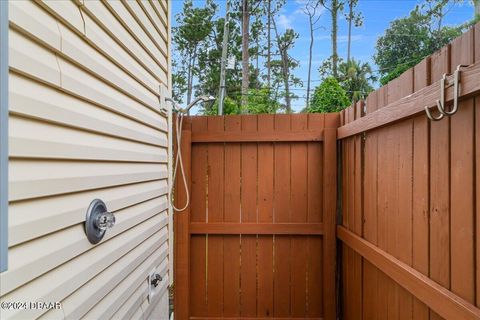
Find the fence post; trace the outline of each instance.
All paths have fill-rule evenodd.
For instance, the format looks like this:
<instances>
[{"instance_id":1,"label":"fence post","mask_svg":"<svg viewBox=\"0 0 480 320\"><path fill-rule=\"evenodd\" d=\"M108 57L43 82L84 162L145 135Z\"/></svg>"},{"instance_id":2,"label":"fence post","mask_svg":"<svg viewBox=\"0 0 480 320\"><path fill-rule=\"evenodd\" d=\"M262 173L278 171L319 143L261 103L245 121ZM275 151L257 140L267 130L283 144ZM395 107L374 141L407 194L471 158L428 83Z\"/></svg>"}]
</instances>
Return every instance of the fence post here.
<instances>
[{"instance_id":1,"label":"fence post","mask_svg":"<svg viewBox=\"0 0 480 320\"><path fill-rule=\"evenodd\" d=\"M190 236L189 232L190 216L190 205L183 211L174 213L174 242L175 252L174 257L175 261L174 280L174 307L176 319L189 319L189 306L190 272L189 268L190 246ZM182 131L181 148L183 161L188 189L191 190L191 131L188 127L188 124L184 123L184 128ZM186 200L186 194L180 170L180 168L178 168L175 184L175 195L174 199L177 207L184 205ZM183 121L188 122L187 118Z\"/></svg>"},{"instance_id":2,"label":"fence post","mask_svg":"<svg viewBox=\"0 0 480 320\"><path fill-rule=\"evenodd\" d=\"M324 320L336 319L336 206L337 198L336 194L337 188L337 140L337 127L333 128L325 128L324 135L323 166L324 164L323 177L323 201L324 245L324 292L323 296L324 302ZM331 290L331 292L326 292L326 290Z\"/></svg>"}]
</instances>

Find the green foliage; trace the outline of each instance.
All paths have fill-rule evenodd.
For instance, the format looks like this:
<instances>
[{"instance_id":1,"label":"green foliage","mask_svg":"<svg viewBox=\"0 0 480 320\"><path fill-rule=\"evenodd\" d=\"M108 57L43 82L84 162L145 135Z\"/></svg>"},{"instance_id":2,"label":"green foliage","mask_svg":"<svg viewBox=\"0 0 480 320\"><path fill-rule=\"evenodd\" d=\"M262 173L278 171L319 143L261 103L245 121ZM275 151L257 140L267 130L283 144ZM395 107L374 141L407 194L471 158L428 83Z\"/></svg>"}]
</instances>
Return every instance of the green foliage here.
<instances>
[{"instance_id":1,"label":"green foliage","mask_svg":"<svg viewBox=\"0 0 480 320\"><path fill-rule=\"evenodd\" d=\"M372 74L372 70L369 64L365 62L363 63L352 58L349 62L343 62L339 64L338 73L338 80L342 88L345 90L350 101L364 99L373 90L372 83L376 81L376 77Z\"/></svg>"},{"instance_id":2,"label":"green foliage","mask_svg":"<svg viewBox=\"0 0 480 320\"><path fill-rule=\"evenodd\" d=\"M361 62L352 58L349 62L339 58L338 70L336 79L340 85L345 91L350 102L351 101L355 100L357 101L366 97L373 89L373 83L378 80L373 74L371 66L366 62ZM333 77L332 64L332 59L330 58L323 62L319 69L320 74L322 78Z\"/></svg>"},{"instance_id":3,"label":"green foliage","mask_svg":"<svg viewBox=\"0 0 480 320\"><path fill-rule=\"evenodd\" d=\"M240 114L240 106L238 102L233 99L229 97L225 97L224 102L223 108L223 112L225 115ZM200 110L201 113L205 115L218 115L218 101L216 101L212 104L203 104L203 106Z\"/></svg>"},{"instance_id":4,"label":"green foliage","mask_svg":"<svg viewBox=\"0 0 480 320\"><path fill-rule=\"evenodd\" d=\"M272 97L270 90L267 88L262 88L260 89L249 89L247 102L248 101L246 113L251 114L275 114L281 107L279 103L274 99ZM238 92L232 92L229 94L235 98L227 96L224 101L224 114L241 114L241 109L240 98L241 94L239 90ZM206 115L218 115L218 102L216 101L212 104L204 104L200 112Z\"/></svg>"},{"instance_id":5,"label":"green foliage","mask_svg":"<svg viewBox=\"0 0 480 320\"><path fill-rule=\"evenodd\" d=\"M217 10L217 6L213 0L206 0L205 7L194 7L192 0L186 0L183 5L183 11L176 15L178 26L173 29L173 40L175 47L175 61L179 62L174 64L172 80L173 80L173 96L177 98L182 96L187 92L187 103L192 94L193 84L193 79L200 74L199 63L199 49L204 46L213 30L214 24L213 19Z\"/></svg>"},{"instance_id":6,"label":"green foliage","mask_svg":"<svg viewBox=\"0 0 480 320\"><path fill-rule=\"evenodd\" d=\"M363 24L364 17L361 12L357 11L354 11L354 9L358 4L358 0L348 0L347 3L348 3L348 7L351 8L351 12L350 10L349 12L344 14L346 20L350 22L351 21L355 27L361 27Z\"/></svg>"},{"instance_id":7,"label":"green foliage","mask_svg":"<svg viewBox=\"0 0 480 320\"><path fill-rule=\"evenodd\" d=\"M267 113L272 114L276 113L280 107L278 100L272 99L270 91L267 87L262 89L250 89L248 93L248 106L247 106L249 114L263 114Z\"/></svg>"},{"instance_id":8,"label":"green foliage","mask_svg":"<svg viewBox=\"0 0 480 320\"><path fill-rule=\"evenodd\" d=\"M413 60L413 62L401 64L398 65L392 70L380 78L380 82L382 86L385 85L392 80L398 77L413 66L419 63L422 60Z\"/></svg>"},{"instance_id":9,"label":"green foliage","mask_svg":"<svg viewBox=\"0 0 480 320\"><path fill-rule=\"evenodd\" d=\"M460 35L464 30L470 26L472 22L452 27L448 26L442 26L442 22L446 12L445 7L449 2L446 0L427 0L422 4L417 6L411 11L409 16L397 19L391 22L383 35L377 40L376 51L374 58L375 63L380 67L381 79L381 83L384 84L397 77L404 71L415 65L424 58L442 47Z\"/></svg>"},{"instance_id":10,"label":"green foliage","mask_svg":"<svg viewBox=\"0 0 480 320\"><path fill-rule=\"evenodd\" d=\"M343 109L351 103L344 89L340 85L338 81L333 77L327 77L315 90L309 107L306 111L310 113L322 113L337 112Z\"/></svg>"}]
</instances>

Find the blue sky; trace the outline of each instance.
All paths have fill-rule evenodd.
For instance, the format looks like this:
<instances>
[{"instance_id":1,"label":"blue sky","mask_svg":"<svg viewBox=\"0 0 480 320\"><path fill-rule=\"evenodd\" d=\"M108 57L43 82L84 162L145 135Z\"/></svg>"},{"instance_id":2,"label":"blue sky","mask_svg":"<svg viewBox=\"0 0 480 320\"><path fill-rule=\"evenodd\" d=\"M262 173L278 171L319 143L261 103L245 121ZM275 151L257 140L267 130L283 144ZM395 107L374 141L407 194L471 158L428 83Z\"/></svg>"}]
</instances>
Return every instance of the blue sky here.
<instances>
[{"instance_id":1,"label":"blue sky","mask_svg":"<svg viewBox=\"0 0 480 320\"><path fill-rule=\"evenodd\" d=\"M364 16L364 22L362 27L352 29L352 57L364 61L370 62L374 70L378 68L373 63L372 57L375 52L376 39L381 36L392 20L408 15L413 8L423 1L411 0L359 0L358 8ZM300 61L300 66L295 71L296 76L303 80L307 79L309 31L307 16L302 11L303 4L301 0L287 0L286 4L277 17L277 23L282 32L287 28L292 28L299 34L299 38L291 52L292 57ZM318 69L323 60L331 55L330 28L331 21L328 12L324 11L318 24L324 27L316 31L315 38L312 68L312 87L318 85L320 77ZM469 0L464 3L452 5L449 10L444 22L447 25L463 23L473 17L473 8ZM347 22L342 14L339 21L338 42L339 56L346 57L347 45ZM304 86L295 88L295 92L300 98L292 103L293 109L299 112L304 106L304 97L306 93L306 80ZM173 0L173 26L177 25L174 16L182 10L183 0ZM218 14L224 16L225 8L225 1L216 0L220 6ZM204 0L195 0L194 5L199 6L204 5Z\"/></svg>"}]
</instances>

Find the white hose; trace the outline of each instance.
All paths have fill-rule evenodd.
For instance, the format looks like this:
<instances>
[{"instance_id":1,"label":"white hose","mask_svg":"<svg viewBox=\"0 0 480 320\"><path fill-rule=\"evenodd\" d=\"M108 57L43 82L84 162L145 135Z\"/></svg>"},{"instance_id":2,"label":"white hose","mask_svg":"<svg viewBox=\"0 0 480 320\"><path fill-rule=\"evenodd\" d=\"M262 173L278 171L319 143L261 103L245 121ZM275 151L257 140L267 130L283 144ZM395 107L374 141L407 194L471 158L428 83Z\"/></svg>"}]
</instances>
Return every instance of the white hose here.
<instances>
[{"instance_id":1,"label":"white hose","mask_svg":"<svg viewBox=\"0 0 480 320\"><path fill-rule=\"evenodd\" d=\"M184 169L183 165L183 161L181 153L181 140L184 114L180 111L176 120L176 130L177 148L177 152L175 160L174 167L172 185L170 189L170 199L173 210L179 212L183 211L189 206L190 202L190 196ZM177 208L174 204L172 194L175 183L176 175L178 168L180 162L180 168L183 182L186 194L186 202L183 208Z\"/></svg>"}]
</instances>

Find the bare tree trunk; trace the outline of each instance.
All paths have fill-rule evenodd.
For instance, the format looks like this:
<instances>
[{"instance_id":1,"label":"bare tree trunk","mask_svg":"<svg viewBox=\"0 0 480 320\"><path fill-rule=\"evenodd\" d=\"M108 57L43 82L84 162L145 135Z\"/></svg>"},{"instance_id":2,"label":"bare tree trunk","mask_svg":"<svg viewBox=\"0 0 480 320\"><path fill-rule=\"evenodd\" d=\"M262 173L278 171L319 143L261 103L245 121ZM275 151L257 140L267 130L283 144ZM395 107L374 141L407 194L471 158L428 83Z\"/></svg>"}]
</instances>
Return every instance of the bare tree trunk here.
<instances>
[{"instance_id":1,"label":"bare tree trunk","mask_svg":"<svg viewBox=\"0 0 480 320\"><path fill-rule=\"evenodd\" d=\"M332 72L334 77L337 78L338 76L337 67L338 63L337 36L337 31L338 27L337 22L339 5L338 0L332 0L331 17L332 15L332 30L331 34L332 40Z\"/></svg>"},{"instance_id":2,"label":"bare tree trunk","mask_svg":"<svg viewBox=\"0 0 480 320\"><path fill-rule=\"evenodd\" d=\"M250 16L248 0L242 0L242 86L241 91L242 95L241 104L241 112L246 114L247 110L248 97L249 79L249 20Z\"/></svg>"},{"instance_id":3,"label":"bare tree trunk","mask_svg":"<svg viewBox=\"0 0 480 320\"><path fill-rule=\"evenodd\" d=\"M306 107L308 110L310 99L310 93L311 77L312 57L314 41L313 18L310 14L309 16L310 36L309 56L308 69L307 84L306 103Z\"/></svg>"},{"instance_id":4,"label":"bare tree trunk","mask_svg":"<svg viewBox=\"0 0 480 320\"><path fill-rule=\"evenodd\" d=\"M349 8L348 31L348 35L347 54L347 62L351 61L350 60L351 48L351 32L352 28L353 12L353 0L349 0Z\"/></svg>"},{"instance_id":5,"label":"bare tree trunk","mask_svg":"<svg viewBox=\"0 0 480 320\"><path fill-rule=\"evenodd\" d=\"M267 11L268 9L267 16L267 84L270 91L271 85L271 24L270 26L271 20L271 0L268 0L268 6Z\"/></svg>"},{"instance_id":6,"label":"bare tree trunk","mask_svg":"<svg viewBox=\"0 0 480 320\"><path fill-rule=\"evenodd\" d=\"M287 113L291 113L291 100L289 88L289 74L288 57L288 53L286 49L281 44L280 39L276 25L275 20L276 19L272 19L273 26L275 33L277 42L281 57L282 65L282 74L284 83L285 91L285 95L286 111Z\"/></svg>"},{"instance_id":7,"label":"bare tree trunk","mask_svg":"<svg viewBox=\"0 0 480 320\"><path fill-rule=\"evenodd\" d=\"M194 53L192 53L189 59L188 69L187 78L187 105L190 104L192 98L193 84L193 75L194 57Z\"/></svg>"}]
</instances>

